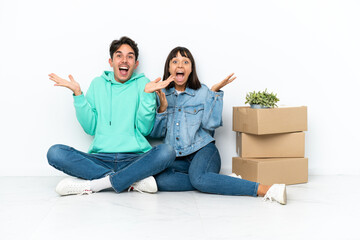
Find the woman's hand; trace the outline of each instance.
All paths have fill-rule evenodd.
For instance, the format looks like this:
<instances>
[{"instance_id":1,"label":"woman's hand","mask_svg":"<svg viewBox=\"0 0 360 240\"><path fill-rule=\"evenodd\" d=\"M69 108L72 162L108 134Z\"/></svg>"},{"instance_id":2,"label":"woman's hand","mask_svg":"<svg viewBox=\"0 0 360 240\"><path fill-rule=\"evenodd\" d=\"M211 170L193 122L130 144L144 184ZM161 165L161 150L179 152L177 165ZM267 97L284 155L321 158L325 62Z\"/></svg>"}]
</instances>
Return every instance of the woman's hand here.
<instances>
[{"instance_id":1,"label":"woman's hand","mask_svg":"<svg viewBox=\"0 0 360 240\"><path fill-rule=\"evenodd\" d=\"M160 105L158 110L158 114L159 113L165 112L168 106L168 104L165 93L160 89L161 90L157 90L156 92L159 97L160 101Z\"/></svg>"},{"instance_id":2,"label":"woman's hand","mask_svg":"<svg viewBox=\"0 0 360 240\"><path fill-rule=\"evenodd\" d=\"M235 74L233 73L231 74L223 80L220 82L212 86L211 90L215 92L217 92L222 88L236 79L236 77L231 77Z\"/></svg>"},{"instance_id":3,"label":"woman's hand","mask_svg":"<svg viewBox=\"0 0 360 240\"><path fill-rule=\"evenodd\" d=\"M77 83L71 75L68 76L70 80L70 81L60 78L60 77L53 73L52 73L50 74L49 75L49 79L55 82L54 86L60 86L65 87L73 91L73 93L77 96L82 94L81 89L79 83Z\"/></svg>"},{"instance_id":4,"label":"woman's hand","mask_svg":"<svg viewBox=\"0 0 360 240\"><path fill-rule=\"evenodd\" d=\"M147 93L151 93L157 91L166 87L173 81L174 81L175 77L171 75L170 75L168 79L160 82L161 78L158 78L153 81L150 82L145 85L145 87L144 91Z\"/></svg>"}]
</instances>

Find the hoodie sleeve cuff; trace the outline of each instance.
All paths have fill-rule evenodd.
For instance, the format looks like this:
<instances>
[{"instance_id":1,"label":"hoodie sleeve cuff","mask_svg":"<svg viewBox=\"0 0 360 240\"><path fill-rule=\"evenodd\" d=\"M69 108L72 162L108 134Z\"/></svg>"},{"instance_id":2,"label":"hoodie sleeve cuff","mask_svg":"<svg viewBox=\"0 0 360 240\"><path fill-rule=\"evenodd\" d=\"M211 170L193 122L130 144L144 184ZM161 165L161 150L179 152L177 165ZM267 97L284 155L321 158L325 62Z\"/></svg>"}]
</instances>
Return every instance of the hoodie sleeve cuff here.
<instances>
[{"instance_id":1,"label":"hoodie sleeve cuff","mask_svg":"<svg viewBox=\"0 0 360 240\"><path fill-rule=\"evenodd\" d=\"M154 93L149 93L143 92L141 96L141 101L147 105L156 105L156 94Z\"/></svg>"},{"instance_id":2,"label":"hoodie sleeve cuff","mask_svg":"<svg viewBox=\"0 0 360 240\"><path fill-rule=\"evenodd\" d=\"M75 107L80 106L86 105L86 99L84 95L85 94L83 94L76 96L73 94L74 104Z\"/></svg>"}]
</instances>

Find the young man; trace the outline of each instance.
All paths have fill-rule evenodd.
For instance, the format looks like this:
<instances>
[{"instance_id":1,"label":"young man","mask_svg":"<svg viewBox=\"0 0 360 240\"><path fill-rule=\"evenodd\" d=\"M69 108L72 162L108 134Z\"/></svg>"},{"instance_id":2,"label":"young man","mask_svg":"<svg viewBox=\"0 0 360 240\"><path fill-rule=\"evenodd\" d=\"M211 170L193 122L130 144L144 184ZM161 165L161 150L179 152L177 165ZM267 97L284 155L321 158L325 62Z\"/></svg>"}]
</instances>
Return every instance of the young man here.
<instances>
[{"instance_id":1,"label":"young man","mask_svg":"<svg viewBox=\"0 0 360 240\"><path fill-rule=\"evenodd\" d=\"M54 81L56 86L66 87L72 91L74 96L74 103L77 118L86 133L95 136L87 154L68 146L57 144L50 148L47 155L49 164L57 169L77 178L66 178L59 182L56 188L56 192L61 195L80 194L88 194L112 187L117 192L121 192L128 188L140 191L153 193L157 191L156 181L152 176L166 169L175 160L175 152L170 145L163 144L152 148L145 137L151 132L155 118L156 98L154 91L164 88L174 79L173 77L161 82L159 78L151 82L142 74L133 73L138 65L138 55L139 51L136 43L128 37L123 37L119 40L114 40L110 46L110 56L109 63L113 71L105 71L102 75L93 80L85 97L82 92L79 84L69 75L70 81L61 78L54 74L49 74L50 80Z\"/></svg>"}]
</instances>

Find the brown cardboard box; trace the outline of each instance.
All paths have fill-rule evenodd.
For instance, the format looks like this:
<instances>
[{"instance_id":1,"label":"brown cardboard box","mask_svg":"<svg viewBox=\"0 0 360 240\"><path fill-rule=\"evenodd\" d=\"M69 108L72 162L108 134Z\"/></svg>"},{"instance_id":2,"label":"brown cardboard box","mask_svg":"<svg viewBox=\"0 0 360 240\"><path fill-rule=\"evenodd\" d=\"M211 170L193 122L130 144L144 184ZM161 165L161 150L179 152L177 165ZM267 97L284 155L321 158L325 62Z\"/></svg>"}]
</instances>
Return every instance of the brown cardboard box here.
<instances>
[{"instance_id":1,"label":"brown cardboard box","mask_svg":"<svg viewBox=\"0 0 360 240\"><path fill-rule=\"evenodd\" d=\"M259 135L265 134L269 134L290 132L307 131L307 109L306 105L301 107L283 107L267 109L253 109L249 107L233 107L233 131L241 132Z\"/></svg>"},{"instance_id":2,"label":"brown cardboard box","mask_svg":"<svg viewBox=\"0 0 360 240\"><path fill-rule=\"evenodd\" d=\"M260 135L249 134L237 132L236 135L236 148L237 152L240 157L255 158L282 157L288 157L292 158L296 157L303 158L305 155L305 132L285 133L278 134Z\"/></svg>"},{"instance_id":3,"label":"brown cardboard box","mask_svg":"<svg viewBox=\"0 0 360 240\"><path fill-rule=\"evenodd\" d=\"M308 158L283 158L253 159L249 159L237 157L233 157L233 165L232 163L233 172L241 175L243 179L261 183L261 184L270 185L276 183L293 184L304 183L308 181Z\"/></svg>"}]
</instances>

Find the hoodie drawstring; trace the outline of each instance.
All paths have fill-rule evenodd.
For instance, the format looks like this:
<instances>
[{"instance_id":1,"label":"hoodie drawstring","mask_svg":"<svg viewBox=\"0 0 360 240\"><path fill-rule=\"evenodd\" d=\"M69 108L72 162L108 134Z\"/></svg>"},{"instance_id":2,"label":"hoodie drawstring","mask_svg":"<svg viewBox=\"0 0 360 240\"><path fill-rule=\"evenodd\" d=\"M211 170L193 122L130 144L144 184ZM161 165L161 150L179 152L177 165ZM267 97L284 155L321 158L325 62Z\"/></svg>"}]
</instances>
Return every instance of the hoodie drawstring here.
<instances>
[{"instance_id":1,"label":"hoodie drawstring","mask_svg":"<svg viewBox=\"0 0 360 240\"><path fill-rule=\"evenodd\" d=\"M117 83L114 77L114 72L110 71L104 71L102 78L110 83L109 86L109 98L110 102L109 105L110 109L109 116L109 126L111 126L112 122L112 95L113 85L117 85L121 83ZM130 79L125 82L127 83L123 83L124 85L143 77L145 77L143 73L139 74L133 73L133 74Z\"/></svg>"},{"instance_id":2,"label":"hoodie drawstring","mask_svg":"<svg viewBox=\"0 0 360 240\"><path fill-rule=\"evenodd\" d=\"M109 114L110 112L109 120L109 124L111 127L112 115L112 84L111 80L109 85L110 89L110 102L109 106L110 104L110 109Z\"/></svg>"}]
</instances>

